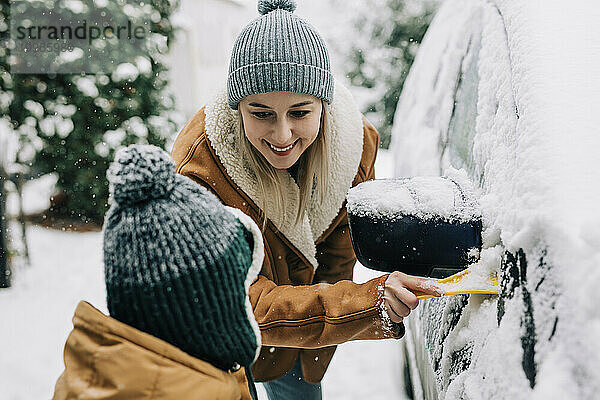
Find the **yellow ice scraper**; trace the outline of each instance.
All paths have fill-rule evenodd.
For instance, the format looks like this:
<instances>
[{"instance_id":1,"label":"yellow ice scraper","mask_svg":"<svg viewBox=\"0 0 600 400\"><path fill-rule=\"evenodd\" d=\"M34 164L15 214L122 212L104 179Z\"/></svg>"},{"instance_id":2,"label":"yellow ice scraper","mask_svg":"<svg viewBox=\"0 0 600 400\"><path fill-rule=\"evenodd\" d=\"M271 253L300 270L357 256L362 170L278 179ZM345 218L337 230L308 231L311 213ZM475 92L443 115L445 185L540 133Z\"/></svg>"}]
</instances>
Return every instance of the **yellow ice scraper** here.
<instances>
[{"instance_id":1,"label":"yellow ice scraper","mask_svg":"<svg viewBox=\"0 0 600 400\"><path fill-rule=\"evenodd\" d=\"M483 223L474 190L467 177L459 174L451 177L418 177L368 180L350 189L347 198L347 207L351 240L356 255L361 264L370 269L386 272L398 271L411 275L433 278L430 282L435 283L444 291L444 295L467 294L498 294L498 273L489 267L495 266L481 260ZM422 292L416 292L417 297L421 299L433 297Z\"/></svg>"},{"instance_id":2,"label":"yellow ice scraper","mask_svg":"<svg viewBox=\"0 0 600 400\"><path fill-rule=\"evenodd\" d=\"M434 282L444 290L444 296L462 294L498 294L498 290L499 280L496 272L486 273L468 268L464 270L445 278ZM419 300L435 297L419 292L415 292Z\"/></svg>"}]
</instances>

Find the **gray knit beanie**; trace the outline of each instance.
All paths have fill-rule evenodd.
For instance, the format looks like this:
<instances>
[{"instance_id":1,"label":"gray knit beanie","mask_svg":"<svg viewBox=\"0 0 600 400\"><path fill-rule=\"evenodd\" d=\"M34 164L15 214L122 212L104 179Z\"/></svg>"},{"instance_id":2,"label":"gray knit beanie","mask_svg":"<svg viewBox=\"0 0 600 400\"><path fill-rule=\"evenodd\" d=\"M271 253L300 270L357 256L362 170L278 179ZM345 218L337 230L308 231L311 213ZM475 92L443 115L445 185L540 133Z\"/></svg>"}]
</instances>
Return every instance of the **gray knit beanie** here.
<instances>
[{"instance_id":1,"label":"gray knit beanie","mask_svg":"<svg viewBox=\"0 0 600 400\"><path fill-rule=\"evenodd\" d=\"M108 309L112 317L170 343L191 355L226 370L237 364L248 367L256 359L260 345L260 335L247 294L262 265L263 251L262 235L251 219L240 211L223 206L217 198L205 188L185 177L175 173L175 166L168 153L154 146L133 145L118 151L107 173L109 182L111 206L105 218L104 231L104 259Z\"/></svg>"},{"instance_id":2,"label":"gray knit beanie","mask_svg":"<svg viewBox=\"0 0 600 400\"><path fill-rule=\"evenodd\" d=\"M328 103L332 102L334 87L327 47L318 32L309 23L293 14L297 4L292 0L258 0L258 10L261 16L253 20L245 27L236 40L231 55L227 87L228 104L233 109L237 109L240 101L248 95L271 92L291 92L308 94L324 100Z\"/></svg>"}]
</instances>

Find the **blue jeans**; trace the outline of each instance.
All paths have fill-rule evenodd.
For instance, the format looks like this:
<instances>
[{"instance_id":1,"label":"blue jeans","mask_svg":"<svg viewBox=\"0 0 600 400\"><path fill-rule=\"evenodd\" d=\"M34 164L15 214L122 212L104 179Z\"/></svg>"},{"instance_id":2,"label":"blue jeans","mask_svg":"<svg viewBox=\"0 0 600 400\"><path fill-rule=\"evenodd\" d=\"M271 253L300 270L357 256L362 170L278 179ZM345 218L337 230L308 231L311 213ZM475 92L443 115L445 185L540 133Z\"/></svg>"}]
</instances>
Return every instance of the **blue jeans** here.
<instances>
[{"instance_id":1,"label":"blue jeans","mask_svg":"<svg viewBox=\"0 0 600 400\"><path fill-rule=\"evenodd\" d=\"M275 380L263 383L265 389L267 393L269 400L321 400L322 398L321 384L312 384L305 381L303 377L299 358L298 358L293 368L284 376Z\"/></svg>"}]
</instances>

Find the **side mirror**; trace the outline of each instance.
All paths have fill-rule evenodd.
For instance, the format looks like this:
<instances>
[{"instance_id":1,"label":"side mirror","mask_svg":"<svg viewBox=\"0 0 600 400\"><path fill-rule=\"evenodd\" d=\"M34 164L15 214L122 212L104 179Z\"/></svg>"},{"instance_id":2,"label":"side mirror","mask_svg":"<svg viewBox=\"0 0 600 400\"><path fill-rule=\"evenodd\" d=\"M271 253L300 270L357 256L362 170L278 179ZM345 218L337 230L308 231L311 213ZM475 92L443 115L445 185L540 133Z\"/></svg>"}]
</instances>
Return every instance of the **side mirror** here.
<instances>
[{"instance_id":1,"label":"side mirror","mask_svg":"<svg viewBox=\"0 0 600 400\"><path fill-rule=\"evenodd\" d=\"M482 226L481 215L473 191L463 183L459 184L455 179L444 177L415 177L416 178L381 179L364 182L351 189L348 194L347 207L352 245L359 261L367 268L387 272L400 271L408 274L436 278L444 278L462 270L478 259L481 248L481 236Z\"/></svg>"}]
</instances>

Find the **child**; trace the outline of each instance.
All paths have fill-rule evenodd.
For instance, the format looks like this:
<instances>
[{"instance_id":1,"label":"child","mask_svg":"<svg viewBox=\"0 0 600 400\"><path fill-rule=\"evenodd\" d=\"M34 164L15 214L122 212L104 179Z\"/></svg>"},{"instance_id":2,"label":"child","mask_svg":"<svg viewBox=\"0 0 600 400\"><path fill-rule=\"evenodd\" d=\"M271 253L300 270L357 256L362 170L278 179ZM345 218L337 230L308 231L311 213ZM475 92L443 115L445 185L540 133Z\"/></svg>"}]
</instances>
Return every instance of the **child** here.
<instances>
[{"instance_id":1,"label":"child","mask_svg":"<svg viewBox=\"0 0 600 400\"><path fill-rule=\"evenodd\" d=\"M109 318L87 302L79 302L73 319L74 327L67 340L64 353L65 370L56 384L54 399L248 399L256 396L249 367L257 357L260 346L260 335L247 294L263 263L263 237L253 221L240 211L222 205L215 196L189 179L175 173L169 154L154 146L133 145L119 151L107 174L110 183L111 207L106 216L104 227L104 258Z\"/></svg>"}]
</instances>

